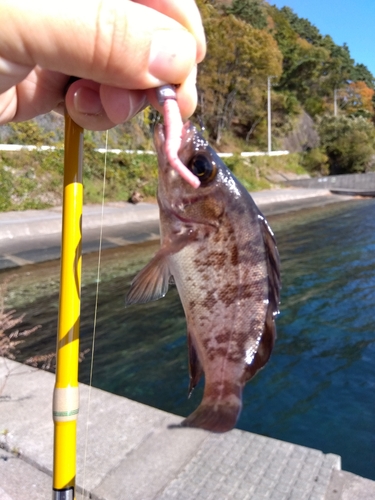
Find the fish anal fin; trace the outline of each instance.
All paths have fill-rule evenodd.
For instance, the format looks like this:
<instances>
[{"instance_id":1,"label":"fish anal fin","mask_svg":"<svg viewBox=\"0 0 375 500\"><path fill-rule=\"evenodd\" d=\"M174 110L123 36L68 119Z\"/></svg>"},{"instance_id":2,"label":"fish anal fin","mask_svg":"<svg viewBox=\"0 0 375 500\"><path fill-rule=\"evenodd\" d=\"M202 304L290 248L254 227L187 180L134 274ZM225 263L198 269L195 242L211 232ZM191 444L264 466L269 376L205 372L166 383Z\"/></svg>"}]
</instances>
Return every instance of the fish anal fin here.
<instances>
[{"instance_id":1,"label":"fish anal fin","mask_svg":"<svg viewBox=\"0 0 375 500\"><path fill-rule=\"evenodd\" d=\"M126 305L129 305L139 303L145 303L159 299L165 296L168 290L170 275L166 254L164 251L160 250L154 257L136 276L132 282L131 287L126 298Z\"/></svg>"},{"instance_id":2,"label":"fish anal fin","mask_svg":"<svg viewBox=\"0 0 375 500\"><path fill-rule=\"evenodd\" d=\"M182 422L181 426L200 428L213 432L221 433L226 432L234 428L241 410L241 403L229 404L224 401L217 404L205 404L203 401L198 408Z\"/></svg>"},{"instance_id":3,"label":"fish anal fin","mask_svg":"<svg viewBox=\"0 0 375 500\"><path fill-rule=\"evenodd\" d=\"M187 338L188 336L188 346L189 368L190 380L188 392L188 397L190 397L191 393L198 383L203 373L203 369L197 353L196 349L194 345L192 334L188 331Z\"/></svg>"}]
</instances>

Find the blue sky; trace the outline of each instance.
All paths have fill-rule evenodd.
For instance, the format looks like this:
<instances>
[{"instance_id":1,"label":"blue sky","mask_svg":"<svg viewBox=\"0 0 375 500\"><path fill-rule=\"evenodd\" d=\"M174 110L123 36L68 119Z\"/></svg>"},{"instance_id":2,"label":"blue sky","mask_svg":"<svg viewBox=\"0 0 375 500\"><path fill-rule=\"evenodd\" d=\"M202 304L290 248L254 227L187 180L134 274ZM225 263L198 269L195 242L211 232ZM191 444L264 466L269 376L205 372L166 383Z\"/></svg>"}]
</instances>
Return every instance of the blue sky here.
<instances>
[{"instance_id":1,"label":"blue sky","mask_svg":"<svg viewBox=\"0 0 375 500\"><path fill-rule=\"evenodd\" d=\"M358 0L354 1L344 0L267 0L271 5L275 5L280 8L284 6L288 6L300 17L307 18L310 22L316 26L323 35L330 35L336 44L341 45L345 42L349 48L351 56L357 63L365 64L375 77L375 0Z\"/></svg>"}]
</instances>

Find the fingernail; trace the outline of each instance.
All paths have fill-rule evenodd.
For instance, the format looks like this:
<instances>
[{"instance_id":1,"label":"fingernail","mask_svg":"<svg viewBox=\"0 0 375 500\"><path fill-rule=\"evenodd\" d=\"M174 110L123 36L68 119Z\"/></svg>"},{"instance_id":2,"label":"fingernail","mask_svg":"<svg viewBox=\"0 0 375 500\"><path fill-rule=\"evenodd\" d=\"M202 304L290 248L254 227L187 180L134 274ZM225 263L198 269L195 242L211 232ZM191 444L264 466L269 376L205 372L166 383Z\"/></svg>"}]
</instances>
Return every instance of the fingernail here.
<instances>
[{"instance_id":1,"label":"fingernail","mask_svg":"<svg viewBox=\"0 0 375 500\"><path fill-rule=\"evenodd\" d=\"M175 83L180 83L179 80L185 77L187 72L189 73L195 62L196 52L196 43L194 38L188 31L180 30L157 30L154 33L151 45L149 60L149 71L151 75L164 82ZM170 81L170 75L174 75L175 81Z\"/></svg>"},{"instance_id":2,"label":"fingernail","mask_svg":"<svg viewBox=\"0 0 375 500\"><path fill-rule=\"evenodd\" d=\"M99 115L103 113L103 109L99 93L92 89L87 87L80 87L74 94L73 99L73 103L76 110L80 113L88 115Z\"/></svg>"},{"instance_id":3,"label":"fingernail","mask_svg":"<svg viewBox=\"0 0 375 500\"><path fill-rule=\"evenodd\" d=\"M141 99L138 95L134 93L137 92L133 90L134 94L129 92L128 97L128 101L127 105L128 109L128 113L127 116L124 121L130 120L132 118L139 112L144 108L145 108L148 103L146 96L147 95L142 95Z\"/></svg>"},{"instance_id":4,"label":"fingernail","mask_svg":"<svg viewBox=\"0 0 375 500\"><path fill-rule=\"evenodd\" d=\"M107 116L114 124L122 123L130 119L148 104L147 97L144 91L136 90L130 90L112 87L107 85L102 85L100 91L101 100Z\"/></svg>"}]
</instances>

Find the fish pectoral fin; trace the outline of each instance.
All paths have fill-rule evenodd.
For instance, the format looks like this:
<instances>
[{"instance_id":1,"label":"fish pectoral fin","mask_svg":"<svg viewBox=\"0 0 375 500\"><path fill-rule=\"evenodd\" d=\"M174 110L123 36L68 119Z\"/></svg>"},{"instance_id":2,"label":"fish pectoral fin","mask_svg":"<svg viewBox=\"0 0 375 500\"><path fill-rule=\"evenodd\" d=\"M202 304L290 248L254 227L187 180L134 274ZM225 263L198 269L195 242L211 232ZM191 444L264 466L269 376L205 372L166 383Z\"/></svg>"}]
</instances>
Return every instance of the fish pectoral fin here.
<instances>
[{"instance_id":1,"label":"fish pectoral fin","mask_svg":"<svg viewBox=\"0 0 375 500\"><path fill-rule=\"evenodd\" d=\"M131 287L126 298L126 305L145 303L157 300L165 296L168 290L169 285L170 273L166 257L164 251L159 251L155 256L136 276L132 282Z\"/></svg>"},{"instance_id":2,"label":"fish pectoral fin","mask_svg":"<svg viewBox=\"0 0 375 500\"><path fill-rule=\"evenodd\" d=\"M200 361L195 347L193 341L191 333L188 330L187 338L188 336L188 347L189 365L190 383L189 381L188 397L190 397L193 390L198 383L203 373L203 369Z\"/></svg>"}]
</instances>

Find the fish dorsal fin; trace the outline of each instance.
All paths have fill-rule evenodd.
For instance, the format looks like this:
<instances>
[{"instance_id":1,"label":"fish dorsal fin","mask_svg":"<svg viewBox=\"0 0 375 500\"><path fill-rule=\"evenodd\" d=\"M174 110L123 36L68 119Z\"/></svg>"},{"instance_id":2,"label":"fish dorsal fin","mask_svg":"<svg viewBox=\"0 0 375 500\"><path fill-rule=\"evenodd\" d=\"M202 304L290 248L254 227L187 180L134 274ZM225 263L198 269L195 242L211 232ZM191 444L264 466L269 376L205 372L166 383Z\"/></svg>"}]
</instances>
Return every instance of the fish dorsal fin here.
<instances>
[{"instance_id":1,"label":"fish dorsal fin","mask_svg":"<svg viewBox=\"0 0 375 500\"><path fill-rule=\"evenodd\" d=\"M166 256L166 252L161 249L147 265L139 272L131 283L131 287L126 298L126 305L129 305L139 303L145 303L157 300L165 296L168 290L170 277L170 273Z\"/></svg>"},{"instance_id":2,"label":"fish dorsal fin","mask_svg":"<svg viewBox=\"0 0 375 500\"><path fill-rule=\"evenodd\" d=\"M258 218L259 217L261 229L267 257L267 266L269 285L269 303L274 314L278 313L278 308L280 300L281 279L280 276L280 261L275 239L273 232L264 216L259 212Z\"/></svg>"},{"instance_id":3,"label":"fish dorsal fin","mask_svg":"<svg viewBox=\"0 0 375 500\"><path fill-rule=\"evenodd\" d=\"M266 254L266 258L268 278L268 298L269 302L266 314L264 329L258 349L251 364L247 366L244 375L244 382L249 381L268 361L272 352L276 337L275 315L277 314L280 297L281 282L280 277L280 263L279 256L274 235L264 216L259 211L259 217Z\"/></svg>"}]
</instances>

